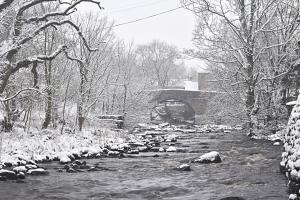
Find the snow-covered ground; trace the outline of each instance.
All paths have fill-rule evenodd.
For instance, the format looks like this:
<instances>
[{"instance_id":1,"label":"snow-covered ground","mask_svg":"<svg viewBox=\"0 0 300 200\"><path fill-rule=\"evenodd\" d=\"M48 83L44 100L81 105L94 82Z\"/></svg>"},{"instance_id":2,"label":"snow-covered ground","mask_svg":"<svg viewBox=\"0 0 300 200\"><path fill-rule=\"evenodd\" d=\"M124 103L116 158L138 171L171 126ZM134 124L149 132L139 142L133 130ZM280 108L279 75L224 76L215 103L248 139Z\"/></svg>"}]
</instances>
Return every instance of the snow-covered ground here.
<instances>
[{"instance_id":1,"label":"snow-covered ground","mask_svg":"<svg viewBox=\"0 0 300 200\"><path fill-rule=\"evenodd\" d=\"M87 130L80 132L66 131L61 135L59 130L49 130L26 132L19 128L15 128L13 132L9 133L4 133L2 136L1 159L1 163L11 163L14 165L20 165L22 162L32 160L37 162L48 161L55 159L59 160L62 162L68 162L72 155L76 155L81 156L82 154L89 155L101 153L104 145L111 143L119 144L120 143L124 143L124 133L110 130L109 129Z\"/></svg>"}]
</instances>

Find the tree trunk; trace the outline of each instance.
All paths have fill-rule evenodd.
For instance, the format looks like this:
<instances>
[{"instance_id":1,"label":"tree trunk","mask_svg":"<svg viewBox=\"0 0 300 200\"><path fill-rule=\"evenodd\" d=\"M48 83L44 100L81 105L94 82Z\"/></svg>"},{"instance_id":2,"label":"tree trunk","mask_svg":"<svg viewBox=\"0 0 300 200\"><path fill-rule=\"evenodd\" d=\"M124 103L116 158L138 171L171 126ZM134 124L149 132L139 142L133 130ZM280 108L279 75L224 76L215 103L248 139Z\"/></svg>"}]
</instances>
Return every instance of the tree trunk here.
<instances>
[{"instance_id":1,"label":"tree trunk","mask_svg":"<svg viewBox=\"0 0 300 200\"><path fill-rule=\"evenodd\" d=\"M42 129L47 129L51 121L52 113L52 107L53 101L52 94L53 96L51 81L51 60L47 65L47 61L45 61L45 71L46 87L47 97L46 102L45 119L42 126Z\"/></svg>"},{"instance_id":2,"label":"tree trunk","mask_svg":"<svg viewBox=\"0 0 300 200\"><path fill-rule=\"evenodd\" d=\"M79 96L79 101L77 107L77 118L79 131L82 131L83 126L85 119L83 112L84 96L84 78L82 73L80 73L81 77L79 92L80 98Z\"/></svg>"},{"instance_id":3,"label":"tree trunk","mask_svg":"<svg viewBox=\"0 0 300 200\"><path fill-rule=\"evenodd\" d=\"M123 104L123 116L127 115L126 114L126 109L127 95L127 87L125 83L124 85L124 89Z\"/></svg>"}]
</instances>

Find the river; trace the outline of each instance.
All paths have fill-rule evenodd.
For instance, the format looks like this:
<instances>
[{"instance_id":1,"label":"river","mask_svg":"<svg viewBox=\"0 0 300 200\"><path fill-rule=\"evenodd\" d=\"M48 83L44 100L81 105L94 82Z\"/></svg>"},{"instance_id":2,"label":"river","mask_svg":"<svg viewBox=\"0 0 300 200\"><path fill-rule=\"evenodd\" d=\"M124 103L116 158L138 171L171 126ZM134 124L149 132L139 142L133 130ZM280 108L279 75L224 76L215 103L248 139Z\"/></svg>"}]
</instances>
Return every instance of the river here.
<instances>
[{"instance_id":1,"label":"river","mask_svg":"<svg viewBox=\"0 0 300 200\"><path fill-rule=\"evenodd\" d=\"M282 150L282 146L273 146L270 142L250 139L242 132L234 132L230 133L182 133L175 146L186 148L189 152L175 153L142 153L122 159L114 158L90 159L86 161L90 164L98 164L111 170L76 173L60 173L54 168L61 167L58 163L43 164L51 173L47 176L26 176L25 183L9 182L0 182L0 199L7 200L21 199L26 200L98 200L125 199L140 200L144 199L191 200L218 200L228 197L240 197L247 200L283 200L288 198L285 176L279 173L279 164ZM192 171L186 172L173 170L174 167L198 157L202 154L213 150L220 152L223 162L216 164L206 164L190 163ZM152 156L156 154L160 156Z\"/></svg>"}]
</instances>

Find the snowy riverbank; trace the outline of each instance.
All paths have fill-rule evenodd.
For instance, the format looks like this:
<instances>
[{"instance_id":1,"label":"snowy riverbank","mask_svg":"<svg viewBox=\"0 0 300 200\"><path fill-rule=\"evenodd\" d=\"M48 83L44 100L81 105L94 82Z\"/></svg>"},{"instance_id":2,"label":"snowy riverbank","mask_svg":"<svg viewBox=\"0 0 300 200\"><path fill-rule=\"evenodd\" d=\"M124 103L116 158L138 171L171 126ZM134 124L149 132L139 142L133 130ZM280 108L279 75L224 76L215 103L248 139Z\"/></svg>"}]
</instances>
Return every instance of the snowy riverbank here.
<instances>
[{"instance_id":1,"label":"snowy riverbank","mask_svg":"<svg viewBox=\"0 0 300 200\"><path fill-rule=\"evenodd\" d=\"M233 128L226 126L198 126L194 127L184 126L173 126L166 123L165 124L155 125L140 124L129 133L125 130L113 130L101 128L97 130L93 129L80 132L66 129L62 135L59 130L47 130L26 132L19 128L14 128L14 131L10 133L3 133L2 138L2 146L1 157L2 167L14 165L13 166L21 165L27 162L32 161L38 163L56 160L62 163L67 163L74 159L83 158L91 158L100 156L104 154L112 156L124 152L131 154L138 153L141 151L151 150L156 151L155 145L159 146L161 142L166 141L172 142L176 141L176 133L184 133L221 132L230 132ZM161 149L161 151L173 152L172 148Z\"/></svg>"},{"instance_id":2,"label":"snowy riverbank","mask_svg":"<svg viewBox=\"0 0 300 200\"><path fill-rule=\"evenodd\" d=\"M1 158L2 164L15 165L19 165L27 161L43 162L55 160L58 160L62 162L68 162L73 157L83 157L95 156L103 151L104 144L115 143L117 144L124 143L124 133L121 131L113 131L108 129L90 130L79 132L74 132L69 130L64 132L64 134L60 134L60 131L52 130L48 130L29 132L25 132L21 129L16 128L12 133L4 133L2 137L2 147Z\"/></svg>"}]
</instances>

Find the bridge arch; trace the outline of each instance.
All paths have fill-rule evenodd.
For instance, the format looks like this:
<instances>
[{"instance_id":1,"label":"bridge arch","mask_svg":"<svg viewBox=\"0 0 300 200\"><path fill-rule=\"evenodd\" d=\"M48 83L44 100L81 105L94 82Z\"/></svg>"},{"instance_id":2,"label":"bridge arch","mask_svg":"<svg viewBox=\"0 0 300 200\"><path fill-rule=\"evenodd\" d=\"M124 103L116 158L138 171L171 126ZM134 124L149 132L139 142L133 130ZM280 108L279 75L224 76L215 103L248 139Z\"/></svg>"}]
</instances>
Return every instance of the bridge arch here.
<instances>
[{"instance_id":1,"label":"bridge arch","mask_svg":"<svg viewBox=\"0 0 300 200\"><path fill-rule=\"evenodd\" d=\"M164 99L160 101L155 105L152 107L150 117L152 122L153 121L163 121L171 123L185 123L194 124L195 122L195 111L192 106L187 102L179 99L175 99L174 98L170 99Z\"/></svg>"}]
</instances>

